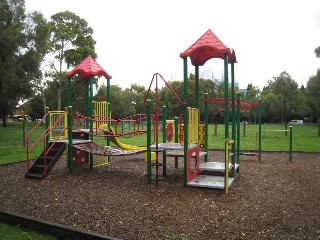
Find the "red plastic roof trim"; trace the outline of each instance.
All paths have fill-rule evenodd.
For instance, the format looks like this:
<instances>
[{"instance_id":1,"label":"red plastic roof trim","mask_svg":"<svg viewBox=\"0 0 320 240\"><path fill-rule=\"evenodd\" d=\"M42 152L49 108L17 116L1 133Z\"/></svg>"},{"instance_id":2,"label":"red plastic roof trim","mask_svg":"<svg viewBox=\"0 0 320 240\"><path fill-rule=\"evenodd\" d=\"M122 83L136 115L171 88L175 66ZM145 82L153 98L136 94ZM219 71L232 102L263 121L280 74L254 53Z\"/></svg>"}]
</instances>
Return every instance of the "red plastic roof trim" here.
<instances>
[{"instance_id":1,"label":"red plastic roof trim","mask_svg":"<svg viewBox=\"0 0 320 240\"><path fill-rule=\"evenodd\" d=\"M219 58L223 59L225 53L228 53L228 61L229 63L233 63L237 62L235 52L231 49L226 47L213 32L210 29L205 33L193 44L185 51L181 53L180 52L180 57L190 57L192 64L200 66L204 65L206 61L212 58Z\"/></svg>"},{"instance_id":2,"label":"red plastic roof trim","mask_svg":"<svg viewBox=\"0 0 320 240\"><path fill-rule=\"evenodd\" d=\"M65 76L67 77L71 77L76 74L78 74L80 75L82 79L87 79L91 77L89 76L94 76L103 75L105 78L110 79L113 77L107 73L89 54L88 57L87 57L75 67L72 71L68 72Z\"/></svg>"}]
</instances>

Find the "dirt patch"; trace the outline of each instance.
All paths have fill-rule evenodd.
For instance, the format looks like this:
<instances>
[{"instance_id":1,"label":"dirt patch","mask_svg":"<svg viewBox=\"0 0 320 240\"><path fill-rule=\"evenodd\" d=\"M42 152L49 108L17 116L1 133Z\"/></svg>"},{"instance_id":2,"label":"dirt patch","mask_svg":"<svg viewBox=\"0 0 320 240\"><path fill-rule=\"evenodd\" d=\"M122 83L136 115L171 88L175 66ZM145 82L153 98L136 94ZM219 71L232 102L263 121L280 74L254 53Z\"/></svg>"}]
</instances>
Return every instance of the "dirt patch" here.
<instances>
[{"instance_id":1,"label":"dirt patch","mask_svg":"<svg viewBox=\"0 0 320 240\"><path fill-rule=\"evenodd\" d=\"M320 239L320 154L298 153L293 154L293 163L289 163L287 153L263 153L262 161L252 160L243 160L235 182L226 196L222 190L203 189L187 187L183 187L183 165L180 159L178 170L174 168L174 160L168 159L167 177L156 186L155 182L147 185L146 170L146 165L141 154L132 156L113 158L112 164L95 168L91 170L86 166L74 168L74 174L69 174L64 156L60 159L46 180L41 181L23 178L26 171L25 163L12 164L0 166L0 208L6 210L78 228L96 232L123 239L286 239ZM223 152L210 152L209 160L223 160Z\"/></svg>"}]
</instances>

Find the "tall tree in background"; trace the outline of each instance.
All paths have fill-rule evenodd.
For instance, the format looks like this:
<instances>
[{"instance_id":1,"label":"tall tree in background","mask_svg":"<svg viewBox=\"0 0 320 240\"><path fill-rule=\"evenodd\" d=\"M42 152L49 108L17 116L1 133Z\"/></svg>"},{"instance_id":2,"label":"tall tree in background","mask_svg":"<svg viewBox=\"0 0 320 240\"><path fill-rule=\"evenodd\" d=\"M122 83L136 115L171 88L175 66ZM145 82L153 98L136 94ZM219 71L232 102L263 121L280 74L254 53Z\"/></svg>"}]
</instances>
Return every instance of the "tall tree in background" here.
<instances>
[{"instance_id":1,"label":"tall tree in background","mask_svg":"<svg viewBox=\"0 0 320 240\"><path fill-rule=\"evenodd\" d=\"M25 13L25 0L0 0L0 115L4 126L7 126L7 115L13 112L16 106L20 100L24 100L33 95L32 89L36 85L42 74L40 66L44 58L46 51L46 42L48 34L48 27L46 22L41 13L35 12L28 14Z\"/></svg>"},{"instance_id":2,"label":"tall tree in background","mask_svg":"<svg viewBox=\"0 0 320 240\"><path fill-rule=\"evenodd\" d=\"M314 76L310 77L307 83L307 92L309 99L308 99L310 103L309 105L311 112L313 116L311 116L318 124L318 136L320 136L320 70L318 67L317 74ZM320 58L320 46L316 48L315 49L315 53L317 58Z\"/></svg>"},{"instance_id":3,"label":"tall tree in background","mask_svg":"<svg viewBox=\"0 0 320 240\"><path fill-rule=\"evenodd\" d=\"M54 59L51 63L51 71L48 75L52 78L57 91L57 110L61 110L62 102L62 91L66 83L65 74L68 68L74 66L80 62L89 54L96 59L97 54L95 52L95 40L92 38L93 30L88 24L86 20L69 11L63 11L65 12L60 12L51 16L51 45L50 52L54 55Z\"/></svg>"},{"instance_id":4,"label":"tall tree in background","mask_svg":"<svg viewBox=\"0 0 320 240\"><path fill-rule=\"evenodd\" d=\"M312 115L311 117L316 121L318 122L318 134L320 137L320 70L318 70L316 75L311 77L310 78L307 83L307 92L309 96L309 98L310 104L309 104Z\"/></svg>"},{"instance_id":5,"label":"tall tree in background","mask_svg":"<svg viewBox=\"0 0 320 240\"><path fill-rule=\"evenodd\" d=\"M261 93L259 88L255 86L252 85L254 84L248 84L247 88L246 95L241 98L241 101L255 104L259 102L260 93ZM254 108L252 108L252 110L250 112L241 114L245 117L247 117L250 122L252 121L255 122L257 121L258 113L258 109Z\"/></svg>"},{"instance_id":6,"label":"tall tree in background","mask_svg":"<svg viewBox=\"0 0 320 240\"><path fill-rule=\"evenodd\" d=\"M283 109L282 120L285 125L287 125L288 121L288 116L291 111L292 111L293 107L292 100L293 102L294 98L298 93L298 84L291 77L288 73L284 71L277 77L273 77L272 88L272 92L277 95L283 104L282 109Z\"/></svg>"}]
</instances>

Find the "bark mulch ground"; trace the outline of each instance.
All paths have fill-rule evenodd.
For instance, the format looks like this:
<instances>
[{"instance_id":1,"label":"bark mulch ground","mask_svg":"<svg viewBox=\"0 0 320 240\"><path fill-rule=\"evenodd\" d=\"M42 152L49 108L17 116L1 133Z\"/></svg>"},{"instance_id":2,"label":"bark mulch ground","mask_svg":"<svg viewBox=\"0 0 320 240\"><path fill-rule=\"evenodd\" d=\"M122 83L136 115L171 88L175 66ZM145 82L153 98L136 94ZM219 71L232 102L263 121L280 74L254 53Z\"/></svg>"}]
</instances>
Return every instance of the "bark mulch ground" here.
<instances>
[{"instance_id":1,"label":"bark mulch ground","mask_svg":"<svg viewBox=\"0 0 320 240\"><path fill-rule=\"evenodd\" d=\"M113 158L112 164L95 168L91 171L88 165L75 168L73 174L69 174L64 156L60 159L46 180L41 181L23 178L26 171L25 162L0 166L0 209L31 216L36 218L104 234L122 239L311 239L320 239L320 153L293 153L293 163L288 162L288 153L276 153L263 153L260 163L255 158L242 156L240 171L228 195L218 190L183 187L182 166L181 159L179 169L174 169L174 160L168 159L167 178L159 183L147 184L146 177L146 165L141 154L130 156ZM222 161L223 152L210 152L209 160Z\"/></svg>"}]
</instances>

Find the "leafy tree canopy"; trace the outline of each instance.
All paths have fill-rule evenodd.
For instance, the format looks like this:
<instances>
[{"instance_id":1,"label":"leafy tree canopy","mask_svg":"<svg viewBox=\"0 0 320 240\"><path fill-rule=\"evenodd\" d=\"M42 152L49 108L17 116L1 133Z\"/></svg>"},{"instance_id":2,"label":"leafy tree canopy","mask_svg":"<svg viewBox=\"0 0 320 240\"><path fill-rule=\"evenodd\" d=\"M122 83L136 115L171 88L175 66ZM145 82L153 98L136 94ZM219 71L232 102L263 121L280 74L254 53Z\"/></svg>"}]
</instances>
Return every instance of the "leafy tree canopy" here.
<instances>
[{"instance_id":1,"label":"leafy tree canopy","mask_svg":"<svg viewBox=\"0 0 320 240\"><path fill-rule=\"evenodd\" d=\"M57 92L57 110L61 110L62 104L62 93L66 80L64 75L69 67L73 67L82 61L88 54L95 58L97 57L95 50L95 40L92 38L93 30L88 24L86 20L69 11L63 11L65 12L60 12L51 16L51 20L50 24L51 30L50 42L51 41L50 51L53 55L55 60L51 62L51 72L47 75L54 81ZM82 92L84 90L84 86L80 86L74 90ZM77 91L76 95L78 95Z\"/></svg>"},{"instance_id":2,"label":"leafy tree canopy","mask_svg":"<svg viewBox=\"0 0 320 240\"><path fill-rule=\"evenodd\" d=\"M46 48L48 33L48 25L42 14L38 12L28 13L25 12L25 0L0 0L0 115L5 127L7 123L7 115L13 112L16 106L20 100L24 100L33 95L33 89L36 84L38 79L40 79L42 74L40 66L46 53Z\"/></svg>"}]
</instances>

